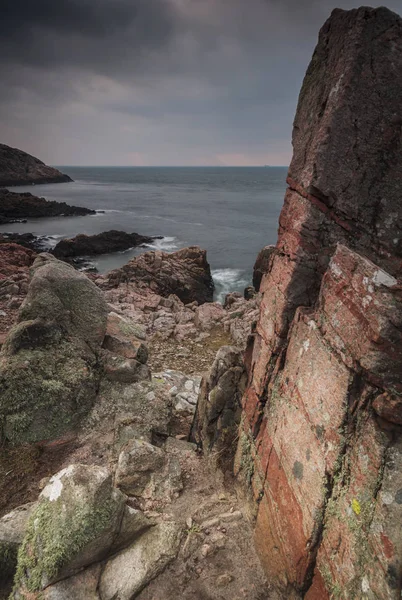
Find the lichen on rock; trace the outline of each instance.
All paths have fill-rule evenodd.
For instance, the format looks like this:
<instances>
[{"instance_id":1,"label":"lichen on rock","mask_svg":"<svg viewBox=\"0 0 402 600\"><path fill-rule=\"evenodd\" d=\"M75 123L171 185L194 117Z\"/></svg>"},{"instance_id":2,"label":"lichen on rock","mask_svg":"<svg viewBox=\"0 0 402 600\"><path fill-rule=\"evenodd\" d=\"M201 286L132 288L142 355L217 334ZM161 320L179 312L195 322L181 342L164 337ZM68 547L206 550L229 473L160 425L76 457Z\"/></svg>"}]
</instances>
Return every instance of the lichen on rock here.
<instances>
[{"instance_id":1,"label":"lichen on rock","mask_svg":"<svg viewBox=\"0 0 402 600\"><path fill-rule=\"evenodd\" d=\"M111 474L106 469L94 466L71 465L53 477L41 493L38 505L31 515L26 534L18 553L18 562L12 598L29 597L28 593L38 592L52 583L72 575L83 567L98 561L104 557L112 545L120 527L125 504L125 496L113 487Z\"/></svg>"},{"instance_id":2,"label":"lichen on rock","mask_svg":"<svg viewBox=\"0 0 402 600\"><path fill-rule=\"evenodd\" d=\"M0 356L0 407L1 439L17 443L55 438L77 425L84 414L89 411L94 401L100 374L98 357L106 329L107 305L99 289L82 274L78 273L71 267L44 253L36 259L32 268L33 275L26 298L20 310L18 322L10 331Z\"/></svg>"}]
</instances>

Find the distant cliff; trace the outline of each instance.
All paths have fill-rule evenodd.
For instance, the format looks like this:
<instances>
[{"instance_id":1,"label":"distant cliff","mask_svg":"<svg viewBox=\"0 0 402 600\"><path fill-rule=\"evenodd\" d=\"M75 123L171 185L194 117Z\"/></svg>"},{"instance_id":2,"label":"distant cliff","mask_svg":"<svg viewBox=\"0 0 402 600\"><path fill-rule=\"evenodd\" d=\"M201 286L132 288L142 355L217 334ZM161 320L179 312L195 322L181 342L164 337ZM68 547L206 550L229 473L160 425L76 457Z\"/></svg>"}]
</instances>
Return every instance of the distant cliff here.
<instances>
[{"instance_id":1,"label":"distant cliff","mask_svg":"<svg viewBox=\"0 0 402 600\"><path fill-rule=\"evenodd\" d=\"M0 186L7 186L31 184L57 183L73 181L68 175L62 173L56 169L48 166L38 159L21 150L10 147L4 144L0 144Z\"/></svg>"}]
</instances>

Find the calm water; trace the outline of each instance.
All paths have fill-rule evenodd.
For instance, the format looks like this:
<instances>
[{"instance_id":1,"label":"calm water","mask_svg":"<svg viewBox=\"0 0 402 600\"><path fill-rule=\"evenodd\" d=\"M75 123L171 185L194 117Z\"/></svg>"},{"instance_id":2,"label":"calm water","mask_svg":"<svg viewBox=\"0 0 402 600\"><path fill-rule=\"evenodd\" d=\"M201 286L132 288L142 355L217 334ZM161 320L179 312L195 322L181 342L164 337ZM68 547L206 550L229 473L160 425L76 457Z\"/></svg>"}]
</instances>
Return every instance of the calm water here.
<instances>
[{"instance_id":1,"label":"calm water","mask_svg":"<svg viewBox=\"0 0 402 600\"><path fill-rule=\"evenodd\" d=\"M0 231L31 232L35 234L54 236L50 243L54 244L62 237L69 237L78 233L95 234L112 228L147 235L161 235L165 238L156 242L155 247L170 251L189 245L198 245L206 249L215 280L218 298L229 291L240 290L251 281L253 265L258 252L264 245L276 242L278 217L283 202L287 167L265 168L118 168L58 167L74 179L74 183L21 187L14 190L29 191L49 199L106 211L95 216L33 220L28 223L2 226ZM94 262L101 273L121 265L144 249L98 257Z\"/></svg>"}]
</instances>

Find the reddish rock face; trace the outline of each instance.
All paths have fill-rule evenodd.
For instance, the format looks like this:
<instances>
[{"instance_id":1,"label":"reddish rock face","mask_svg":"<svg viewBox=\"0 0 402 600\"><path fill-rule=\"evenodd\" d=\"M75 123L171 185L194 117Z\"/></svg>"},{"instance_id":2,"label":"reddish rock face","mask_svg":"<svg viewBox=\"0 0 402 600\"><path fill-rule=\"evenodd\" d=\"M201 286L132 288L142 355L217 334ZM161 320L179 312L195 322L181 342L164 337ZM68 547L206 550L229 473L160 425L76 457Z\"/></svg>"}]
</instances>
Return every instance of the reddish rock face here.
<instances>
[{"instance_id":1,"label":"reddish rock face","mask_svg":"<svg viewBox=\"0 0 402 600\"><path fill-rule=\"evenodd\" d=\"M36 253L31 250L14 243L8 244L0 244L0 280L11 276L20 270L26 272L35 260Z\"/></svg>"},{"instance_id":2,"label":"reddish rock face","mask_svg":"<svg viewBox=\"0 0 402 600\"><path fill-rule=\"evenodd\" d=\"M402 274L401 202L402 154L400 150L402 121L402 20L387 9L362 8L350 11L335 10L320 32L320 38L301 91L293 135L294 154L288 177L289 186L280 218L278 241L260 288L263 294L259 320L246 354L249 382L243 401L242 429L235 464L235 473L247 486L256 511L256 542L269 577L291 597L297 592L310 600L396 598L401 594L402 536L399 525L402 519L402 288L400 278Z\"/></svg>"},{"instance_id":3,"label":"reddish rock face","mask_svg":"<svg viewBox=\"0 0 402 600\"><path fill-rule=\"evenodd\" d=\"M133 259L121 268L108 273L100 286L104 289L111 289L125 283L134 288L148 288L157 294L166 297L174 293L182 302L187 303L196 301L200 304L207 302L212 302L213 298L214 285L209 264L206 257L206 251L196 246L192 246L173 253L167 253L159 251L145 253Z\"/></svg>"}]
</instances>

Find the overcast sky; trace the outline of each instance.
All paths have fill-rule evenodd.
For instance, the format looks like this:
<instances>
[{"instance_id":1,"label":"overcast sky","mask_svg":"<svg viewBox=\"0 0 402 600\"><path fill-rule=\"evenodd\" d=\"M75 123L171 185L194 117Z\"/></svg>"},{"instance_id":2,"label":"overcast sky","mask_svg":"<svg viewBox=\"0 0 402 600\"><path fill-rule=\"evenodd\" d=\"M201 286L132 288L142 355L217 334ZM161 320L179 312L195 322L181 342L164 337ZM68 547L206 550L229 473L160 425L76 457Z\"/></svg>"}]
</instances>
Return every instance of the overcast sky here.
<instances>
[{"instance_id":1,"label":"overcast sky","mask_svg":"<svg viewBox=\"0 0 402 600\"><path fill-rule=\"evenodd\" d=\"M51 164L62 165L287 165L291 155L291 129L301 82L316 42L319 29L334 7L349 9L361 4L352 0L4 0L0 23L0 142L21 148ZM382 4L396 11L401 8L401 0L386 0Z\"/></svg>"}]
</instances>

